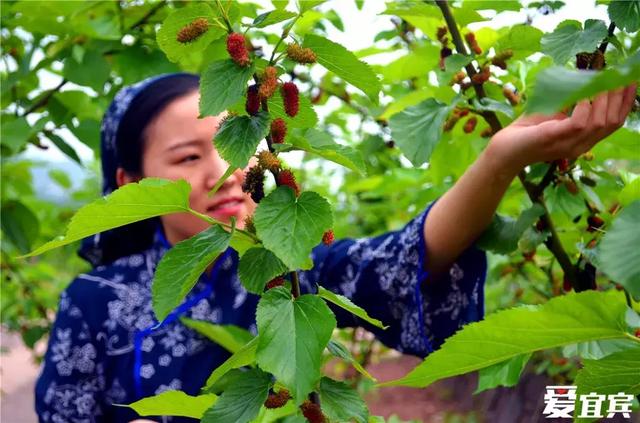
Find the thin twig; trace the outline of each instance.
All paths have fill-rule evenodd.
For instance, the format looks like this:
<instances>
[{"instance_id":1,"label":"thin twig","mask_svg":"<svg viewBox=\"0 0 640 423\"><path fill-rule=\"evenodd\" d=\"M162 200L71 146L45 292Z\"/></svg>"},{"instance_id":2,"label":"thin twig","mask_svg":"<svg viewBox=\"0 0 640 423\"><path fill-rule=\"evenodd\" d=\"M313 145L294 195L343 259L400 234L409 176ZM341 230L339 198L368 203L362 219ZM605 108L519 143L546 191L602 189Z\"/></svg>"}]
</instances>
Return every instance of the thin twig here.
<instances>
[{"instance_id":1,"label":"thin twig","mask_svg":"<svg viewBox=\"0 0 640 423\"><path fill-rule=\"evenodd\" d=\"M162 0L153 7L141 18L133 24L130 28L130 30L136 29L137 27L141 26L146 23L149 19L163 7L166 6L166 0Z\"/></svg>"},{"instance_id":2,"label":"thin twig","mask_svg":"<svg viewBox=\"0 0 640 423\"><path fill-rule=\"evenodd\" d=\"M47 92L40 100L35 103L24 112L21 116L24 117L33 112L39 108L47 104L51 97L63 87L68 81L64 78L57 86Z\"/></svg>"}]
</instances>

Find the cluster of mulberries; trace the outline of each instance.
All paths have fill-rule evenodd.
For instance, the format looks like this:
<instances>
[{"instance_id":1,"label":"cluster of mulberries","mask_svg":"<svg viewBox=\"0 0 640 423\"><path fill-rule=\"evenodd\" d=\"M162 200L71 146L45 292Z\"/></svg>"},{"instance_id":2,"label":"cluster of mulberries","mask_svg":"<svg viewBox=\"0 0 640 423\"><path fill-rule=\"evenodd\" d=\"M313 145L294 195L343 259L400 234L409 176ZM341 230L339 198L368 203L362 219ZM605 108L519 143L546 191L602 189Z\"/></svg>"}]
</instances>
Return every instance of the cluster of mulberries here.
<instances>
[{"instance_id":1,"label":"cluster of mulberries","mask_svg":"<svg viewBox=\"0 0 640 423\"><path fill-rule=\"evenodd\" d=\"M292 117L296 116L299 110L299 92L297 86L292 82L287 82L283 84L281 89L285 112L288 116Z\"/></svg>"},{"instance_id":2,"label":"cluster of mulberries","mask_svg":"<svg viewBox=\"0 0 640 423\"><path fill-rule=\"evenodd\" d=\"M287 132L287 128L286 123L282 118L277 118L272 121L270 130L272 142L276 144L283 143Z\"/></svg>"},{"instance_id":3,"label":"cluster of mulberries","mask_svg":"<svg viewBox=\"0 0 640 423\"><path fill-rule=\"evenodd\" d=\"M288 57L293 61L302 64L310 64L316 62L317 58L316 54L309 48L303 48L296 43L292 43L287 46L286 52Z\"/></svg>"},{"instance_id":4,"label":"cluster of mulberries","mask_svg":"<svg viewBox=\"0 0 640 423\"><path fill-rule=\"evenodd\" d=\"M265 287L266 291L276 287L283 286L285 285L285 280L282 276L278 276L267 283ZM269 407L265 402L265 406L268 408L276 408L280 407L286 403L285 399L281 406ZM282 390L279 394L280 394L284 395ZM288 395L288 391L284 391L284 392Z\"/></svg>"},{"instance_id":5,"label":"cluster of mulberries","mask_svg":"<svg viewBox=\"0 0 640 423\"><path fill-rule=\"evenodd\" d=\"M452 113L449 117L445 122L443 128L444 131L447 132L451 131L455 126L458 121L463 117L467 116L470 110L466 109L455 108Z\"/></svg>"},{"instance_id":6,"label":"cluster of mulberries","mask_svg":"<svg viewBox=\"0 0 640 423\"><path fill-rule=\"evenodd\" d=\"M272 409L283 407L288 401L291 397L289 392L286 389L282 389L276 393L270 393L267 399L264 404L265 408Z\"/></svg>"},{"instance_id":7,"label":"cluster of mulberries","mask_svg":"<svg viewBox=\"0 0 640 423\"><path fill-rule=\"evenodd\" d=\"M508 69L507 68L507 64L506 61L512 57L513 56L513 52L510 48L506 50L502 51L495 55L491 60L492 65L496 66L504 70Z\"/></svg>"},{"instance_id":8,"label":"cluster of mulberries","mask_svg":"<svg viewBox=\"0 0 640 423\"><path fill-rule=\"evenodd\" d=\"M272 66L267 66L261 76L260 81L259 95L261 99L267 99L271 97L277 88L278 84L277 75L277 69Z\"/></svg>"},{"instance_id":9,"label":"cluster of mulberries","mask_svg":"<svg viewBox=\"0 0 640 423\"><path fill-rule=\"evenodd\" d=\"M473 117L468 118L464 125L463 129L466 134L471 133L474 131L477 124L477 119L474 115Z\"/></svg>"},{"instance_id":10,"label":"cluster of mulberries","mask_svg":"<svg viewBox=\"0 0 640 423\"><path fill-rule=\"evenodd\" d=\"M264 150L257 154L259 166L263 168L272 172L277 172L281 167L281 162L274 154L267 150Z\"/></svg>"},{"instance_id":11,"label":"cluster of mulberries","mask_svg":"<svg viewBox=\"0 0 640 423\"><path fill-rule=\"evenodd\" d=\"M277 178L277 186L288 186L294 190L296 196L299 196L300 192L300 189L296 181L294 174L289 170L286 169L279 172Z\"/></svg>"},{"instance_id":12,"label":"cluster of mulberries","mask_svg":"<svg viewBox=\"0 0 640 423\"><path fill-rule=\"evenodd\" d=\"M334 239L334 233L332 229L325 231L322 238L322 242L326 245L329 245L333 243Z\"/></svg>"},{"instance_id":13,"label":"cluster of mulberries","mask_svg":"<svg viewBox=\"0 0 640 423\"><path fill-rule=\"evenodd\" d=\"M311 402L311 401L306 400L300 407L303 415L309 423L326 423L327 420L322 411L319 405Z\"/></svg>"},{"instance_id":14,"label":"cluster of mulberries","mask_svg":"<svg viewBox=\"0 0 640 423\"><path fill-rule=\"evenodd\" d=\"M478 55L482 54L482 50L476 40L475 35L473 32L468 32L470 33L465 34L465 39L470 48L474 53L474 54Z\"/></svg>"},{"instance_id":15,"label":"cluster of mulberries","mask_svg":"<svg viewBox=\"0 0 640 423\"><path fill-rule=\"evenodd\" d=\"M576 69L588 69L599 70L603 69L606 65L604 54L599 50L594 51L596 52L590 53L584 52L576 54Z\"/></svg>"},{"instance_id":16,"label":"cluster of mulberries","mask_svg":"<svg viewBox=\"0 0 640 423\"><path fill-rule=\"evenodd\" d=\"M227 50L231 58L234 62L240 66L244 67L248 66L250 62L249 53L247 46L247 42L243 34L237 33L230 33L227 38Z\"/></svg>"},{"instance_id":17,"label":"cluster of mulberries","mask_svg":"<svg viewBox=\"0 0 640 423\"><path fill-rule=\"evenodd\" d=\"M472 79L473 84L480 85L487 81L490 77L491 75L489 66L484 66L479 73L474 74L471 79Z\"/></svg>"},{"instance_id":18,"label":"cluster of mulberries","mask_svg":"<svg viewBox=\"0 0 640 423\"><path fill-rule=\"evenodd\" d=\"M179 30L176 37L177 41L183 44L189 43L194 41L208 31L209 27L209 21L205 18L197 18Z\"/></svg>"},{"instance_id":19,"label":"cluster of mulberries","mask_svg":"<svg viewBox=\"0 0 640 423\"><path fill-rule=\"evenodd\" d=\"M256 85L252 85L247 88L246 104L245 107L247 113L253 116L258 114L260 107L261 103L258 86Z\"/></svg>"},{"instance_id":20,"label":"cluster of mulberries","mask_svg":"<svg viewBox=\"0 0 640 423\"><path fill-rule=\"evenodd\" d=\"M264 169L258 165L252 167L247 171L242 187L243 191L250 194L254 202L259 203L264 197Z\"/></svg>"},{"instance_id":21,"label":"cluster of mulberries","mask_svg":"<svg viewBox=\"0 0 640 423\"><path fill-rule=\"evenodd\" d=\"M502 92L504 96L509 102L512 106L517 106L520 102L520 96L516 93L507 87L505 86L502 91Z\"/></svg>"}]
</instances>

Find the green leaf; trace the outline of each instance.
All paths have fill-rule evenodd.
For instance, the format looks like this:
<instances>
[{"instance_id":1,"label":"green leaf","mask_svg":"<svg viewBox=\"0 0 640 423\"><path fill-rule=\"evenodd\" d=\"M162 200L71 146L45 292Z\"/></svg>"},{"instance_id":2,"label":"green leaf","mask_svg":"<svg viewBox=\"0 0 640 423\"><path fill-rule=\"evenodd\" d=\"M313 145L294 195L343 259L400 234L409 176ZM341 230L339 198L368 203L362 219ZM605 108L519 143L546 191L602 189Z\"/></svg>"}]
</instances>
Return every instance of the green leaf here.
<instances>
[{"instance_id":1,"label":"green leaf","mask_svg":"<svg viewBox=\"0 0 640 423\"><path fill-rule=\"evenodd\" d=\"M221 113L238 102L245 94L247 87L247 83L255 71L254 64L242 68L230 59L212 62L201 75L200 88L200 101L199 108L201 117L212 115L214 116Z\"/></svg>"},{"instance_id":2,"label":"green leaf","mask_svg":"<svg viewBox=\"0 0 640 423\"><path fill-rule=\"evenodd\" d=\"M271 251L291 269L304 268L310 268L310 252L320 242L325 231L333 226L333 218L330 206L327 200L314 192L303 192L297 199L292 188L282 186L273 191L259 203L254 215L254 223L259 237L267 249Z\"/></svg>"},{"instance_id":3,"label":"green leaf","mask_svg":"<svg viewBox=\"0 0 640 423\"><path fill-rule=\"evenodd\" d=\"M341 145L334 142L332 137L328 133L320 131L314 128L310 128L304 132L303 136L292 135L288 137L287 142L282 144L274 144L274 148L279 151L301 150L318 156L346 167L362 175L366 174L366 166L360 152L352 147Z\"/></svg>"},{"instance_id":4,"label":"green leaf","mask_svg":"<svg viewBox=\"0 0 640 423\"><path fill-rule=\"evenodd\" d=\"M564 65L569 60L575 58L576 53L585 52L593 52L607 35L607 27L603 21L590 19L585 22L584 31L579 21L569 20L563 22L551 33L545 34L541 39L542 52L552 57L557 65Z\"/></svg>"},{"instance_id":5,"label":"green leaf","mask_svg":"<svg viewBox=\"0 0 640 423\"><path fill-rule=\"evenodd\" d=\"M333 72L339 77L365 92L374 103L378 103L378 97L381 87L377 77L368 64L357 59L354 54L341 45L319 36L309 34L305 36L303 47L310 48L316 53L317 61L327 69Z\"/></svg>"},{"instance_id":6,"label":"green leaf","mask_svg":"<svg viewBox=\"0 0 640 423\"><path fill-rule=\"evenodd\" d=\"M611 21L615 23L617 27L625 30L630 33L638 31L640 28L640 1L636 0L613 0L608 7L608 13Z\"/></svg>"},{"instance_id":7,"label":"green leaf","mask_svg":"<svg viewBox=\"0 0 640 423\"><path fill-rule=\"evenodd\" d=\"M368 409L366 404L356 391L345 383L333 380L327 377L323 377L320 381L319 390L319 395L323 413L333 421L355 421L359 423L367 423L369 415Z\"/></svg>"},{"instance_id":8,"label":"green leaf","mask_svg":"<svg viewBox=\"0 0 640 423\"><path fill-rule=\"evenodd\" d=\"M477 388L474 394L500 386L510 387L514 386L518 383L520 376L531 356L531 352L527 354L523 354L485 368L480 369Z\"/></svg>"},{"instance_id":9,"label":"green leaf","mask_svg":"<svg viewBox=\"0 0 640 423\"><path fill-rule=\"evenodd\" d=\"M326 346L336 325L336 320L328 306L316 295L303 295L294 300L284 287L278 287L265 292L258 305L256 315L259 337L259 342L256 355L259 366L263 369L272 373L278 381L287 386L298 404L302 403L320 377L320 369L322 358L322 352Z\"/></svg>"},{"instance_id":10,"label":"green leaf","mask_svg":"<svg viewBox=\"0 0 640 423\"><path fill-rule=\"evenodd\" d=\"M176 416L189 417L199 419L203 416L204 412L214 404L218 398L213 394L207 394L196 396L191 396L181 391L175 390L169 390L151 397L147 397L127 405L134 410L141 416Z\"/></svg>"},{"instance_id":11,"label":"green leaf","mask_svg":"<svg viewBox=\"0 0 640 423\"><path fill-rule=\"evenodd\" d=\"M517 60L525 58L539 51L540 49L540 42L543 32L540 30L530 25L524 24L512 26L507 33L498 39L494 47L497 53L509 49L513 50L513 59Z\"/></svg>"},{"instance_id":12,"label":"green leaf","mask_svg":"<svg viewBox=\"0 0 640 423\"><path fill-rule=\"evenodd\" d=\"M255 247L246 251L240 260L238 270L238 275L243 285L247 291L259 295L263 293L266 283L277 276L281 275L289 270L285 264L270 251L261 247Z\"/></svg>"},{"instance_id":13,"label":"green leaf","mask_svg":"<svg viewBox=\"0 0 640 423\"><path fill-rule=\"evenodd\" d=\"M453 77L455 73L459 71L465 66L471 62L472 58L473 57L469 56L458 54L452 54L444 59L444 71L439 69L437 70L436 74L438 78L439 84L444 86L449 84Z\"/></svg>"},{"instance_id":14,"label":"green leaf","mask_svg":"<svg viewBox=\"0 0 640 423\"><path fill-rule=\"evenodd\" d=\"M486 98L478 99L477 97L473 99L473 105L477 110L482 111L490 111L497 112L501 113L511 119L515 118L514 117L514 112L513 107L504 101L498 101L490 98Z\"/></svg>"},{"instance_id":15,"label":"green leaf","mask_svg":"<svg viewBox=\"0 0 640 423\"><path fill-rule=\"evenodd\" d=\"M568 345L563 348L563 354L565 357L578 356L583 359L591 359L598 360L614 353L626 350L631 348L635 348L637 344L633 340L627 339L615 339L611 340L605 340L591 341Z\"/></svg>"},{"instance_id":16,"label":"green leaf","mask_svg":"<svg viewBox=\"0 0 640 423\"><path fill-rule=\"evenodd\" d=\"M440 140L443 130L443 123L457 102L447 105L431 98L419 104L408 108L390 118L389 123L394 140L404 155L411 161L414 166L418 166L428 161L434 148Z\"/></svg>"},{"instance_id":17,"label":"green leaf","mask_svg":"<svg viewBox=\"0 0 640 423\"><path fill-rule=\"evenodd\" d=\"M635 201L623 209L614 221L611 228L605 235L602 241L598 246L598 253L601 263L600 270L613 280L623 285L635 299L640 299L640 224L640 201Z\"/></svg>"},{"instance_id":18,"label":"green leaf","mask_svg":"<svg viewBox=\"0 0 640 423\"><path fill-rule=\"evenodd\" d=\"M172 62L176 62L185 57L202 51L213 41L221 37L226 33L225 29L215 22L216 16L210 6L205 3L196 3L189 6L178 9L171 13L164 21L156 36L158 45ZM193 41L186 43L182 43L177 40L177 33L182 29L197 19L205 19L209 22L209 26L208 30Z\"/></svg>"},{"instance_id":19,"label":"green leaf","mask_svg":"<svg viewBox=\"0 0 640 423\"><path fill-rule=\"evenodd\" d=\"M101 94L103 90L104 84L109 78L111 67L101 52L94 50L87 50L83 56L82 62L78 62L72 57L67 57L64 64L63 72L63 76L70 81L79 85L88 86L92 88Z\"/></svg>"},{"instance_id":20,"label":"green leaf","mask_svg":"<svg viewBox=\"0 0 640 423\"><path fill-rule=\"evenodd\" d=\"M403 97L397 98L386 106L384 112L377 118L387 120L392 116L400 112L408 107L413 106L421 102L434 95L433 90L428 88L420 90L412 91Z\"/></svg>"},{"instance_id":21,"label":"green leaf","mask_svg":"<svg viewBox=\"0 0 640 423\"><path fill-rule=\"evenodd\" d=\"M429 70L434 69L438 63L439 53L439 49L433 45L428 44L418 47L388 64L376 68L378 72L382 75L384 83L395 83L407 80L415 77L419 77L427 74Z\"/></svg>"},{"instance_id":22,"label":"green leaf","mask_svg":"<svg viewBox=\"0 0 640 423\"><path fill-rule=\"evenodd\" d=\"M328 0L298 0L297 2L301 14L323 3Z\"/></svg>"},{"instance_id":23,"label":"green leaf","mask_svg":"<svg viewBox=\"0 0 640 423\"><path fill-rule=\"evenodd\" d=\"M472 7L476 10L494 10L499 13L500 12L508 10L511 11L519 11L522 6L519 1L511 0L464 0L463 4Z\"/></svg>"},{"instance_id":24,"label":"green leaf","mask_svg":"<svg viewBox=\"0 0 640 423\"><path fill-rule=\"evenodd\" d=\"M212 341L220 345L231 353L236 353L255 337L245 329L235 325L225 325L215 324L207 321L190 319L182 316L181 321L186 326L192 328Z\"/></svg>"},{"instance_id":25,"label":"green leaf","mask_svg":"<svg viewBox=\"0 0 640 423\"><path fill-rule=\"evenodd\" d=\"M255 18L252 24L253 27L259 28L263 28L292 18L296 16L296 13L285 10L280 9L276 9L271 11L263 13Z\"/></svg>"},{"instance_id":26,"label":"green leaf","mask_svg":"<svg viewBox=\"0 0 640 423\"><path fill-rule=\"evenodd\" d=\"M489 226L483 233L477 243L478 247L499 254L507 254L515 250L518 245L518 241L528 227L530 227L544 212L543 206L536 204L530 208L522 212L518 219L516 220L508 216L504 216L496 214L493 220Z\"/></svg>"},{"instance_id":27,"label":"green leaf","mask_svg":"<svg viewBox=\"0 0 640 423\"><path fill-rule=\"evenodd\" d=\"M269 115L265 112L261 112L255 116L233 116L225 120L218 131L214 139L214 143L221 157L233 167L240 168L246 167L250 158L255 154L257 147L261 140L265 138L269 130Z\"/></svg>"},{"instance_id":28,"label":"green leaf","mask_svg":"<svg viewBox=\"0 0 640 423\"><path fill-rule=\"evenodd\" d=\"M586 291L578 294L573 293L553 298L543 305L537 306L524 306L501 311L488 315L484 320L466 325L443 343L440 349L432 353L419 365L403 378L381 384L383 386L399 385L417 387L425 387L438 380L478 370L504 361L522 354L526 354L539 350L592 340L622 338L627 337L625 319L626 305L624 295L618 291L599 292L595 291ZM469 354L469 348L473 348L473 354Z\"/></svg>"},{"instance_id":29,"label":"green leaf","mask_svg":"<svg viewBox=\"0 0 640 423\"><path fill-rule=\"evenodd\" d=\"M71 159L82 166L82 162L75 150L63 139L59 136L53 133L47 133L46 135L49 140L62 152Z\"/></svg>"},{"instance_id":30,"label":"green leaf","mask_svg":"<svg viewBox=\"0 0 640 423\"><path fill-rule=\"evenodd\" d=\"M185 180L172 181L156 178L146 178L137 183L126 184L109 195L82 207L72 218L69 224L65 235L50 241L23 257L38 255L44 252L73 242L94 234L157 216L173 213L189 211L189 195L191 188Z\"/></svg>"},{"instance_id":31,"label":"green leaf","mask_svg":"<svg viewBox=\"0 0 640 423\"><path fill-rule=\"evenodd\" d=\"M220 396L214 405L203 414L201 422L206 423L245 423L254 419L258 414L268 395L271 384L271 376L259 369L251 369L243 374L243 377L235 380Z\"/></svg>"},{"instance_id":32,"label":"green leaf","mask_svg":"<svg viewBox=\"0 0 640 423\"><path fill-rule=\"evenodd\" d=\"M353 356L347 347L339 342L334 340L330 340L327 346L328 351L335 356L344 360L350 364L360 373L367 378L375 382L378 380L372 376Z\"/></svg>"},{"instance_id":33,"label":"green leaf","mask_svg":"<svg viewBox=\"0 0 640 423\"><path fill-rule=\"evenodd\" d=\"M268 101L269 113L273 121L278 118L284 119L284 120L287 125L287 128L313 128L317 126L318 122L318 117L308 97L304 95L299 96L299 110L297 115L293 118L289 116L285 113L284 106L280 90L276 90L273 96Z\"/></svg>"},{"instance_id":34,"label":"green leaf","mask_svg":"<svg viewBox=\"0 0 640 423\"><path fill-rule=\"evenodd\" d=\"M256 353L258 342L258 337L255 337L236 352L223 363L213 371L207 380L203 391L206 392L210 390L221 378L231 370L250 365L254 363L256 359Z\"/></svg>"},{"instance_id":35,"label":"green leaf","mask_svg":"<svg viewBox=\"0 0 640 423\"><path fill-rule=\"evenodd\" d=\"M571 70L560 67L551 67L540 71L537 75L534 90L527 104L527 113L543 113L550 114L575 103L579 100L593 96L601 92L611 90L628 85L640 79L640 52L637 52L623 63L615 67L610 67L602 71Z\"/></svg>"},{"instance_id":36,"label":"green leaf","mask_svg":"<svg viewBox=\"0 0 640 423\"><path fill-rule=\"evenodd\" d=\"M0 137L2 145L7 147L12 154L17 153L28 142L30 137L34 134L30 125L24 117L19 118L9 121L4 115L2 116L1 137Z\"/></svg>"},{"instance_id":37,"label":"green leaf","mask_svg":"<svg viewBox=\"0 0 640 423\"><path fill-rule=\"evenodd\" d=\"M194 236L178 243L164 254L157 267L154 277L152 288L152 296L153 308L158 320L162 321L170 312L182 302L185 296L189 293L209 264L228 247L231 235L218 225L210 227Z\"/></svg>"},{"instance_id":38,"label":"green leaf","mask_svg":"<svg viewBox=\"0 0 640 423\"><path fill-rule=\"evenodd\" d=\"M32 247L33 243L37 238L40 230L40 223L36 215L25 205L21 202L16 200L10 200L2 203L1 210L2 219L0 219L0 225L3 233L20 252L25 254L29 252Z\"/></svg>"},{"instance_id":39,"label":"green leaf","mask_svg":"<svg viewBox=\"0 0 640 423\"><path fill-rule=\"evenodd\" d=\"M336 305L351 313L369 323L379 328L384 329L388 328L380 320L372 318L364 309L356 305L348 298L344 296L336 294L318 285L318 295L327 301Z\"/></svg>"}]
</instances>

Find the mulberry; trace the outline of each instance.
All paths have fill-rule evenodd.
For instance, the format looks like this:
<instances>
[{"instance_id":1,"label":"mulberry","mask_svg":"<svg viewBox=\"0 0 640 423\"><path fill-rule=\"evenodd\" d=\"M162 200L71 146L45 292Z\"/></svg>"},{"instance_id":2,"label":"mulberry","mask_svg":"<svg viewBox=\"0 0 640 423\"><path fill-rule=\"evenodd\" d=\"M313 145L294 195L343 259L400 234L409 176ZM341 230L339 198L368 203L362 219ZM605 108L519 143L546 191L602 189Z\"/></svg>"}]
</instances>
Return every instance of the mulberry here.
<instances>
[{"instance_id":1,"label":"mulberry","mask_svg":"<svg viewBox=\"0 0 640 423\"><path fill-rule=\"evenodd\" d=\"M475 34L472 32L470 32L465 35L465 39L467 43L473 52L477 55L478 55L482 54L482 50L479 46L475 37Z\"/></svg>"},{"instance_id":2,"label":"mulberry","mask_svg":"<svg viewBox=\"0 0 640 423\"><path fill-rule=\"evenodd\" d=\"M201 36L208 31L209 27L209 21L205 18L199 18L194 20L179 30L176 37L177 41L183 44L189 43L196 40Z\"/></svg>"},{"instance_id":3,"label":"mulberry","mask_svg":"<svg viewBox=\"0 0 640 423\"><path fill-rule=\"evenodd\" d=\"M503 87L503 91L502 89L503 94L507 99L512 106L516 106L520 101L520 96L513 91L507 87Z\"/></svg>"},{"instance_id":4,"label":"mulberry","mask_svg":"<svg viewBox=\"0 0 640 423\"><path fill-rule=\"evenodd\" d=\"M591 53L584 52L576 54L576 68L584 70L584 69L588 69L591 63L592 57L593 56Z\"/></svg>"},{"instance_id":5,"label":"mulberry","mask_svg":"<svg viewBox=\"0 0 640 423\"><path fill-rule=\"evenodd\" d=\"M480 85L487 81L490 77L490 70L488 66L486 66L482 68L481 72L474 74L471 79L474 84L479 85Z\"/></svg>"},{"instance_id":6,"label":"mulberry","mask_svg":"<svg viewBox=\"0 0 640 423\"><path fill-rule=\"evenodd\" d=\"M299 108L299 92L297 86L292 82L288 82L282 85L282 94L284 106L285 111L288 116L293 117L297 115Z\"/></svg>"},{"instance_id":7,"label":"mulberry","mask_svg":"<svg viewBox=\"0 0 640 423\"><path fill-rule=\"evenodd\" d=\"M600 228L604 225L604 221L601 217L594 215L588 217L587 221L588 225L587 231L591 232L595 232L596 230Z\"/></svg>"},{"instance_id":8,"label":"mulberry","mask_svg":"<svg viewBox=\"0 0 640 423\"><path fill-rule=\"evenodd\" d=\"M296 181L293 173L289 170L283 170L278 173L277 180L278 186L288 186L294 190L296 196L300 195L300 189Z\"/></svg>"},{"instance_id":9,"label":"mulberry","mask_svg":"<svg viewBox=\"0 0 640 423\"><path fill-rule=\"evenodd\" d=\"M454 113L445 122L443 128L444 131L447 132L451 131L459 120L460 119L459 115L458 115Z\"/></svg>"},{"instance_id":10,"label":"mulberry","mask_svg":"<svg viewBox=\"0 0 640 423\"><path fill-rule=\"evenodd\" d=\"M446 70L445 69L445 58L450 56L452 55L452 51L450 48L446 47L442 47L440 51L440 57L439 66L442 71Z\"/></svg>"},{"instance_id":11,"label":"mulberry","mask_svg":"<svg viewBox=\"0 0 640 423\"><path fill-rule=\"evenodd\" d=\"M459 71L453 76L450 82L450 85L460 84L466 77L466 73L463 71Z\"/></svg>"},{"instance_id":12,"label":"mulberry","mask_svg":"<svg viewBox=\"0 0 640 423\"><path fill-rule=\"evenodd\" d=\"M278 144L283 143L287 132L287 128L286 123L282 118L277 118L272 121L271 126L271 134L272 142Z\"/></svg>"},{"instance_id":13,"label":"mulberry","mask_svg":"<svg viewBox=\"0 0 640 423\"><path fill-rule=\"evenodd\" d=\"M565 276L563 280L563 289L566 293L567 292L571 291L572 287L571 281Z\"/></svg>"},{"instance_id":14,"label":"mulberry","mask_svg":"<svg viewBox=\"0 0 640 423\"><path fill-rule=\"evenodd\" d=\"M246 41L244 35L237 33L230 33L227 38L227 50L230 56L234 62L240 66L244 67L248 66L250 62L248 48L247 50Z\"/></svg>"},{"instance_id":15,"label":"mulberry","mask_svg":"<svg viewBox=\"0 0 640 423\"><path fill-rule=\"evenodd\" d=\"M270 171L275 172L279 170L281 166L281 162L274 154L267 150L262 150L258 155L258 163L262 168Z\"/></svg>"},{"instance_id":16,"label":"mulberry","mask_svg":"<svg viewBox=\"0 0 640 423\"><path fill-rule=\"evenodd\" d=\"M250 115L256 115L259 111L261 103L257 85L252 85L247 88L246 108L245 106L246 112Z\"/></svg>"},{"instance_id":17,"label":"mulberry","mask_svg":"<svg viewBox=\"0 0 640 423\"><path fill-rule=\"evenodd\" d=\"M565 184L566 189L573 195L577 195L579 193L579 189L575 181L571 179L567 179L564 184Z\"/></svg>"},{"instance_id":18,"label":"mulberry","mask_svg":"<svg viewBox=\"0 0 640 423\"><path fill-rule=\"evenodd\" d=\"M568 171L570 167L570 163L569 159L564 158L564 159L555 160L555 163L559 172L564 173Z\"/></svg>"},{"instance_id":19,"label":"mulberry","mask_svg":"<svg viewBox=\"0 0 640 423\"><path fill-rule=\"evenodd\" d=\"M253 234L256 234L256 230L253 219L253 216L249 215L247 215L244 220L244 230L245 230Z\"/></svg>"},{"instance_id":20,"label":"mulberry","mask_svg":"<svg viewBox=\"0 0 640 423\"><path fill-rule=\"evenodd\" d=\"M277 77L277 70L274 66L269 66L265 68L260 81L259 95L261 99L267 99L271 97L277 88L278 84Z\"/></svg>"},{"instance_id":21,"label":"mulberry","mask_svg":"<svg viewBox=\"0 0 640 423\"><path fill-rule=\"evenodd\" d=\"M334 234L333 230L326 230L328 231L324 232L322 239L322 241L325 245L329 245L333 243L334 239Z\"/></svg>"},{"instance_id":22,"label":"mulberry","mask_svg":"<svg viewBox=\"0 0 640 423\"><path fill-rule=\"evenodd\" d=\"M484 138L488 138L492 136L493 134L493 130L489 127L488 127L481 131L480 136Z\"/></svg>"},{"instance_id":23,"label":"mulberry","mask_svg":"<svg viewBox=\"0 0 640 423\"><path fill-rule=\"evenodd\" d=\"M477 118L475 117L470 117L465 123L463 129L465 133L472 133L475 129L477 122Z\"/></svg>"},{"instance_id":24,"label":"mulberry","mask_svg":"<svg viewBox=\"0 0 640 423\"><path fill-rule=\"evenodd\" d=\"M596 50L593 54L590 65L590 69L597 70L602 70L606 65L604 54L599 50Z\"/></svg>"},{"instance_id":25,"label":"mulberry","mask_svg":"<svg viewBox=\"0 0 640 423\"><path fill-rule=\"evenodd\" d=\"M283 286L284 286L285 282L284 278L282 276L278 276L267 283L265 287L266 291L276 287ZM278 393L284 395L283 391L286 393L287 397L282 404L277 406L271 407L268 406L266 402L265 401L265 406L268 408L278 408L284 405L290 397L288 391L284 390ZM268 397L271 398L271 395Z\"/></svg>"},{"instance_id":26,"label":"mulberry","mask_svg":"<svg viewBox=\"0 0 640 423\"><path fill-rule=\"evenodd\" d=\"M490 60L493 65L505 70L507 69L507 65L506 60L507 60L513 56L513 52L511 49L507 49L497 54Z\"/></svg>"},{"instance_id":27,"label":"mulberry","mask_svg":"<svg viewBox=\"0 0 640 423\"><path fill-rule=\"evenodd\" d=\"M302 64L309 64L317 62L317 57L315 53L309 48L303 48L296 43L292 43L287 46L287 56L293 61Z\"/></svg>"},{"instance_id":28,"label":"mulberry","mask_svg":"<svg viewBox=\"0 0 640 423\"><path fill-rule=\"evenodd\" d=\"M444 27L438 27L437 30L436 36L437 38L441 43L446 45L448 41L446 37L448 30L446 26L442 26Z\"/></svg>"},{"instance_id":29,"label":"mulberry","mask_svg":"<svg viewBox=\"0 0 640 423\"><path fill-rule=\"evenodd\" d=\"M265 408L273 409L283 407L287 403L289 399L291 399L290 393L287 390L283 389L278 392L279 393L274 393L270 394L264 404Z\"/></svg>"},{"instance_id":30,"label":"mulberry","mask_svg":"<svg viewBox=\"0 0 640 423\"><path fill-rule=\"evenodd\" d=\"M320 406L307 400L300 407L302 413L309 423L326 423L326 418L322 412Z\"/></svg>"},{"instance_id":31,"label":"mulberry","mask_svg":"<svg viewBox=\"0 0 640 423\"><path fill-rule=\"evenodd\" d=\"M264 170L259 166L254 166L249 169L246 174L242 187L243 191L250 194L254 202L259 203L264 196Z\"/></svg>"}]
</instances>

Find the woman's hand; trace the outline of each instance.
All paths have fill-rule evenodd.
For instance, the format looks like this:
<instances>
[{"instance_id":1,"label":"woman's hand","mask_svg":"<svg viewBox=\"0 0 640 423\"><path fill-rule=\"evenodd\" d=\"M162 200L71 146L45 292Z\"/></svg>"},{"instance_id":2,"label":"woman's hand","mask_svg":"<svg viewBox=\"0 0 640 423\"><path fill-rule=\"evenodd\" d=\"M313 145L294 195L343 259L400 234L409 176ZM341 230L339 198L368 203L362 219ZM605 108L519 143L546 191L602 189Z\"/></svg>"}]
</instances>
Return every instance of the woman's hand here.
<instances>
[{"instance_id":1,"label":"woman's hand","mask_svg":"<svg viewBox=\"0 0 640 423\"><path fill-rule=\"evenodd\" d=\"M588 151L597 143L621 127L632 107L634 102L637 84L635 83L625 88L601 93L592 102L585 100L578 103L570 117L564 113L549 115L538 114L522 116L494 135L490 143L491 150L500 157L501 161L515 174L529 164L565 158L573 159Z\"/></svg>"}]
</instances>

